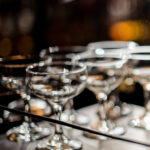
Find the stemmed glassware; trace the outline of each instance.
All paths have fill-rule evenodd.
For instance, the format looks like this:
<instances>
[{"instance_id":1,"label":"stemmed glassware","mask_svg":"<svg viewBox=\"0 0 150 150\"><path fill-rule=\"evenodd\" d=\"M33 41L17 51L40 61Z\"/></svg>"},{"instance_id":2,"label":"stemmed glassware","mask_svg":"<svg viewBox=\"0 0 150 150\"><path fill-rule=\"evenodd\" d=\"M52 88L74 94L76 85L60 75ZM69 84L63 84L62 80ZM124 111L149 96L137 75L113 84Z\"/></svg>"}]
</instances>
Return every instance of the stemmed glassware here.
<instances>
[{"instance_id":1,"label":"stemmed glassware","mask_svg":"<svg viewBox=\"0 0 150 150\"><path fill-rule=\"evenodd\" d=\"M21 100L25 101L24 102L25 107L25 111L29 112L30 110L30 104L29 106L30 101L30 97L26 95L25 77L26 73L25 70L28 65L39 61L39 59L31 57L32 56L24 56L18 55L16 56L12 56L5 58L3 58L0 62L0 72L1 84L5 87L15 92L21 96ZM13 128L7 131L7 136L10 141L19 142L17 141L30 142L36 140L49 135L50 134L50 130L39 126L32 122L33 123L29 122L32 121L27 117L23 118L25 119L23 123L20 126L16 127Z\"/></svg>"},{"instance_id":2,"label":"stemmed glassware","mask_svg":"<svg viewBox=\"0 0 150 150\"><path fill-rule=\"evenodd\" d=\"M56 119L60 120L62 109L66 102L68 101L79 93L78 91L84 87L86 83L86 66L82 64L78 63L73 63L65 61L61 62L62 61L53 61L48 65L41 63L29 66L26 71L27 71L27 85L28 87L31 91L33 93L37 96L48 102L52 105L53 109L54 110ZM82 148L82 144L75 141L77 140L71 140L66 136L64 134L61 126L57 124L55 124L55 131L53 136L48 140L43 141L41 142L37 145L37 149L47 150L56 149L64 149L68 150L73 149L80 149Z\"/></svg>"},{"instance_id":3,"label":"stemmed glassware","mask_svg":"<svg viewBox=\"0 0 150 150\"><path fill-rule=\"evenodd\" d=\"M102 49L106 52L111 53L109 52L116 53L117 56L117 54L123 52L121 53L126 53L126 54L133 50L136 46L137 46L139 45L135 42L131 41L127 42L128 41L102 41L98 42L92 42L87 45L87 49L91 54L93 53L97 55L101 55L102 53L101 49ZM121 114L121 116L123 116L127 115L131 113L131 110L130 106L125 103L122 102L119 98L118 92L116 91L115 91L111 94L115 96L115 101L114 100L114 99L111 100L110 98L111 106L113 101L115 102L113 105L116 106L117 110L118 111L120 112L119 115L120 113L119 118ZM116 113L116 117L118 116L117 114L119 113ZM113 116L115 117L115 113ZM115 108L114 106L113 109Z\"/></svg>"},{"instance_id":4,"label":"stemmed glassware","mask_svg":"<svg viewBox=\"0 0 150 150\"><path fill-rule=\"evenodd\" d=\"M41 50L40 54L39 54L42 59L49 59L49 61L54 61L58 60L63 61L72 61L73 56L74 56L81 53L87 53L86 48L85 46L81 46L75 45L73 46L58 46L50 47L46 49ZM71 122L76 123L80 125L84 125L89 123L89 119L88 116L85 115L77 112L74 108L73 105L73 99L72 99L70 100L69 100L65 107L66 107L65 111L62 113L61 120ZM81 91L77 94L80 94L82 92L82 88Z\"/></svg>"},{"instance_id":5,"label":"stemmed glassware","mask_svg":"<svg viewBox=\"0 0 150 150\"><path fill-rule=\"evenodd\" d=\"M99 105L98 111L99 115L99 119L96 124L94 124L92 128L93 128L102 132L111 134L116 135L121 135L125 133L125 129L121 126L117 126L108 116L108 114L106 110L107 109L107 104L108 98L112 91L113 91L119 86L123 79L124 75L123 67L126 62L126 58L121 53L117 55L112 53L108 54L103 53L103 55L84 55L85 54L78 56L74 57L74 61L81 62L87 65L88 74L87 79L88 88L95 94ZM89 137L93 137L91 136L87 133L88 134L84 133ZM105 138L101 136L100 139L105 139Z\"/></svg>"},{"instance_id":6,"label":"stemmed glassware","mask_svg":"<svg viewBox=\"0 0 150 150\"><path fill-rule=\"evenodd\" d=\"M137 127L142 128L146 130L150 130L150 109L149 105L150 91L150 46L138 46L132 51L130 56L129 58L128 67L130 68L130 72L132 76L135 81L140 83L142 86L144 91L145 105L145 109L143 115L139 116L135 116L135 118L129 121L129 125L133 127Z\"/></svg>"}]
</instances>

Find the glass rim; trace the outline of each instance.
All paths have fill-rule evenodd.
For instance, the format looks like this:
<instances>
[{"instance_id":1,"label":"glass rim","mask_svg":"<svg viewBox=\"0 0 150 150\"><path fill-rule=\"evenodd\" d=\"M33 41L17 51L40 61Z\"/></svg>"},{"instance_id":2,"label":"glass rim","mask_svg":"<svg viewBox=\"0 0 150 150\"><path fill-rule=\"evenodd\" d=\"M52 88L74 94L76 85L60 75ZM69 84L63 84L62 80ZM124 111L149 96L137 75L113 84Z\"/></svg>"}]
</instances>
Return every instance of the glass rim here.
<instances>
[{"instance_id":1,"label":"glass rim","mask_svg":"<svg viewBox=\"0 0 150 150\"><path fill-rule=\"evenodd\" d=\"M133 41L98 41L96 42L92 42L87 45L87 49L91 50L94 49L100 48L105 49L111 49L112 50L124 48L133 48L139 45L137 44L139 43L137 43Z\"/></svg>"},{"instance_id":2,"label":"glass rim","mask_svg":"<svg viewBox=\"0 0 150 150\"><path fill-rule=\"evenodd\" d=\"M31 65L29 65L26 69L26 73L34 75L51 75L49 74L54 75L63 75L61 74L68 75L75 74L79 73L83 71L86 71L86 67L87 68L85 64L81 63L74 62L76 63L70 62L55 61L52 62L48 64L44 63L46 62L35 63ZM81 67L81 68L74 70L72 70L68 72L56 72L58 73L51 72L53 73L49 72L44 72L34 71L30 70L33 69L35 67L40 67L54 65L58 65L59 63L59 66L63 64L66 65L74 65L78 66L77 65Z\"/></svg>"},{"instance_id":3,"label":"glass rim","mask_svg":"<svg viewBox=\"0 0 150 150\"><path fill-rule=\"evenodd\" d=\"M126 63L127 61L127 59L123 59L116 57L113 58L117 58L121 60L115 60L112 62L106 62L102 60L95 62L88 62L88 60L85 64L88 66L93 67L106 67L115 66L121 64L119 65L123 64L122 65ZM114 59L111 57L105 57L101 56L103 57L97 56L84 56L86 57L82 56L80 57L79 55L75 57L74 60L75 61L79 61L83 59L87 59L100 58L98 59L103 58L109 58L112 59L110 58Z\"/></svg>"},{"instance_id":4,"label":"glass rim","mask_svg":"<svg viewBox=\"0 0 150 150\"><path fill-rule=\"evenodd\" d=\"M130 53L128 59L131 60L150 60L150 45L147 45L143 46L138 46L133 49Z\"/></svg>"}]
</instances>

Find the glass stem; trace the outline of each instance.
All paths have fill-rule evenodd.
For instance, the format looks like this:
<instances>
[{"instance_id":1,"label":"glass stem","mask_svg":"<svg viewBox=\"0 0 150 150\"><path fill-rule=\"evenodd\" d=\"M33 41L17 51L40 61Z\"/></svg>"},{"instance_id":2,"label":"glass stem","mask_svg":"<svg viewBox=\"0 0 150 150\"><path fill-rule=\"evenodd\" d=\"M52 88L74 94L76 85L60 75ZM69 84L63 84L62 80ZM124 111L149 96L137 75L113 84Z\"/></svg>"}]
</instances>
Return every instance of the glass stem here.
<instances>
[{"instance_id":1,"label":"glass stem","mask_svg":"<svg viewBox=\"0 0 150 150\"><path fill-rule=\"evenodd\" d=\"M30 108L31 110L30 106L30 103L29 102L31 99L32 98L28 95L24 93L22 94L21 95L22 100L23 98L25 108L25 112L31 112ZM31 118L30 118L26 116L24 116L24 120L27 124L28 122L28 124L31 129L31 122L32 122Z\"/></svg>"},{"instance_id":2,"label":"glass stem","mask_svg":"<svg viewBox=\"0 0 150 150\"><path fill-rule=\"evenodd\" d=\"M122 101L120 101L119 96L119 92L117 88L113 91L113 95L115 96L116 102L115 100L116 105L120 106L121 109L122 105Z\"/></svg>"},{"instance_id":3,"label":"glass stem","mask_svg":"<svg viewBox=\"0 0 150 150\"><path fill-rule=\"evenodd\" d=\"M33 134L32 131L32 127L31 122L32 124L32 119L30 117L24 116L24 121L23 125L25 129L27 125L28 129L28 132L29 130L28 135L30 135L30 141L34 140L32 138ZM29 101L31 100L31 97L25 93L24 93L20 95L22 99L24 102L24 106L25 112L29 112L27 113L31 112L30 109L30 105Z\"/></svg>"},{"instance_id":4,"label":"glass stem","mask_svg":"<svg viewBox=\"0 0 150 150\"><path fill-rule=\"evenodd\" d=\"M74 102L73 99L70 99L70 109L71 115L75 115L74 107L72 106L74 106Z\"/></svg>"},{"instance_id":5,"label":"glass stem","mask_svg":"<svg viewBox=\"0 0 150 150\"><path fill-rule=\"evenodd\" d=\"M29 101L28 101L24 99L25 108L25 112L30 112L30 106ZM24 121L29 123L30 121L29 117L25 116L24 117Z\"/></svg>"},{"instance_id":6,"label":"glass stem","mask_svg":"<svg viewBox=\"0 0 150 150\"><path fill-rule=\"evenodd\" d=\"M105 103L102 99L100 103L99 101L99 107L98 111L100 120L106 121L107 120L107 116L105 108Z\"/></svg>"},{"instance_id":7,"label":"glass stem","mask_svg":"<svg viewBox=\"0 0 150 150\"><path fill-rule=\"evenodd\" d=\"M106 104L107 96L105 93L98 93L97 96L98 101L99 105L99 110L98 108L99 116L100 120L107 121L108 117L107 118L107 113L105 108Z\"/></svg>"},{"instance_id":8,"label":"glass stem","mask_svg":"<svg viewBox=\"0 0 150 150\"><path fill-rule=\"evenodd\" d=\"M111 130L114 126L113 122L111 121L108 115L107 108L107 98L108 98L106 94L104 93L98 93L97 97L99 104L99 111L98 109L99 113L98 111L99 115L99 118L101 123L104 128L105 126L105 130L107 127L107 130Z\"/></svg>"},{"instance_id":9,"label":"glass stem","mask_svg":"<svg viewBox=\"0 0 150 150\"><path fill-rule=\"evenodd\" d=\"M62 112L62 108L61 104L55 103L53 107L56 115L55 116L56 119L59 120L60 120ZM55 124L55 134L63 134L63 130L61 125L57 124Z\"/></svg>"}]
</instances>

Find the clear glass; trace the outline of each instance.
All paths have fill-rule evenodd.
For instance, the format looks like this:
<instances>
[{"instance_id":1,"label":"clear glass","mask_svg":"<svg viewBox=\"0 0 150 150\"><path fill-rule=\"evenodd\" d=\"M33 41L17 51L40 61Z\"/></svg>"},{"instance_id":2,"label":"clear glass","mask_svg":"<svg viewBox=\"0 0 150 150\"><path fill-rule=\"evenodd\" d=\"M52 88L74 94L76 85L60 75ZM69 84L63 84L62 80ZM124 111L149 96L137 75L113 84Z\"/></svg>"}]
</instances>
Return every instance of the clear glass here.
<instances>
[{"instance_id":1,"label":"clear glass","mask_svg":"<svg viewBox=\"0 0 150 150\"><path fill-rule=\"evenodd\" d=\"M40 54L39 54L42 59L49 60L49 62L54 61L67 61L72 61L73 56L75 56L77 54L86 53L87 51L85 46L73 45L75 46L60 46L50 47L46 49L41 50ZM65 112L64 110L61 116L61 120L64 121L65 121L78 124L81 125L85 125L89 123L89 117L83 114L77 112L74 108L73 99L71 99L66 103L65 108ZM84 88L78 93L79 95L83 90Z\"/></svg>"},{"instance_id":2,"label":"clear glass","mask_svg":"<svg viewBox=\"0 0 150 150\"><path fill-rule=\"evenodd\" d=\"M86 66L82 64L77 63L65 62L54 61L49 64L41 63L30 66L27 69L27 85L31 92L35 94L37 96L50 103L54 110L56 119L60 120L61 115L62 113L62 109L64 105L69 100L76 96L83 87L85 87L86 81ZM63 130L61 125L55 124L55 130L54 135L50 137L50 139L38 143L37 148L35 149L42 150L47 150L56 149L60 150L64 149L68 150L69 149L81 149L82 147L82 143L78 141L70 139L66 136L64 135Z\"/></svg>"},{"instance_id":3,"label":"clear glass","mask_svg":"<svg viewBox=\"0 0 150 150\"><path fill-rule=\"evenodd\" d=\"M118 58L117 56L112 54L108 55L103 54L103 56L91 55L87 56L87 55L78 56L74 57L74 61L85 63L87 66L88 74L87 79L87 83L88 87L96 96L98 103L99 108L98 109L99 118L96 124L92 125L92 128L99 131L115 135L121 135L125 133L125 131L124 127L118 126L109 118L108 114L109 110L108 103L108 97L111 93L113 91L119 86L123 79L124 75L123 67L126 61L123 57L118 55ZM94 136L88 133L86 133L84 134L88 137L93 137ZM103 139L107 138L101 136L97 138Z\"/></svg>"},{"instance_id":4,"label":"clear glass","mask_svg":"<svg viewBox=\"0 0 150 150\"><path fill-rule=\"evenodd\" d=\"M130 73L135 81L140 83L142 85L144 92L145 103L145 107L144 112L142 116L134 116L134 119L130 120L129 123L130 126L135 127L142 128L146 130L150 130L150 109L149 105L150 93L150 46L139 46L134 49L134 50L131 54L129 59L128 66L130 70Z\"/></svg>"},{"instance_id":5,"label":"clear glass","mask_svg":"<svg viewBox=\"0 0 150 150\"><path fill-rule=\"evenodd\" d=\"M101 50L103 49L105 52L106 53L115 53L117 54L121 52L126 54L131 52L138 44L136 42L130 41L101 41L99 42L92 42L87 45L87 50L91 53L93 53L97 55L101 55L103 54ZM129 105L128 105L124 102L121 101L119 97L118 91L114 91L110 97L109 102L110 100L110 105L114 106L112 107L113 117L113 118L117 118L121 116L125 116L130 114L132 111L132 110Z\"/></svg>"},{"instance_id":6,"label":"clear glass","mask_svg":"<svg viewBox=\"0 0 150 150\"><path fill-rule=\"evenodd\" d=\"M21 96L21 99L24 103L24 107L25 111L29 112L30 110L30 97L26 95L25 77L26 73L25 70L28 65L39 61L39 59L19 55L17 56L12 56L5 58L3 58L0 62L0 70L1 84L7 88L15 92ZM23 141L24 142L28 142L35 141L35 140L43 138L49 135L51 131L49 130L51 129L41 128L41 127L36 125L35 123L31 122L31 119L25 116L24 121L20 126L16 127L13 128L7 131L7 133L6 133L9 140L15 142Z\"/></svg>"}]
</instances>

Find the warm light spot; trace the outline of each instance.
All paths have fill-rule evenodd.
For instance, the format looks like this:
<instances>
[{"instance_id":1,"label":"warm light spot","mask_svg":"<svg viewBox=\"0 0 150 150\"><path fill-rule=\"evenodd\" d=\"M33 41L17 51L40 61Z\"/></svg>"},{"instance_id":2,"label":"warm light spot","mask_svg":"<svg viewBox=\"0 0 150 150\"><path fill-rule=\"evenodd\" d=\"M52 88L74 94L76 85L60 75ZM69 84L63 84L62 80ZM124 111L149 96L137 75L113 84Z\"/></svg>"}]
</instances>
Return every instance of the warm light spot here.
<instances>
[{"instance_id":1,"label":"warm light spot","mask_svg":"<svg viewBox=\"0 0 150 150\"><path fill-rule=\"evenodd\" d=\"M88 75L88 78L95 80L102 80L103 78L103 76L101 75Z\"/></svg>"},{"instance_id":2,"label":"warm light spot","mask_svg":"<svg viewBox=\"0 0 150 150\"><path fill-rule=\"evenodd\" d=\"M123 22L118 22L113 24L110 28L110 32L109 33L111 38L114 40L130 41L134 40L132 41L140 41L145 40L149 38L148 25L139 21L121 21Z\"/></svg>"},{"instance_id":3,"label":"warm light spot","mask_svg":"<svg viewBox=\"0 0 150 150\"><path fill-rule=\"evenodd\" d=\"M10 39L9 38L5 38L1 40L0 43L0 56L3 57L7 56L11 53L12 49L12 43Z\"/></svg>"}]
</instances>

